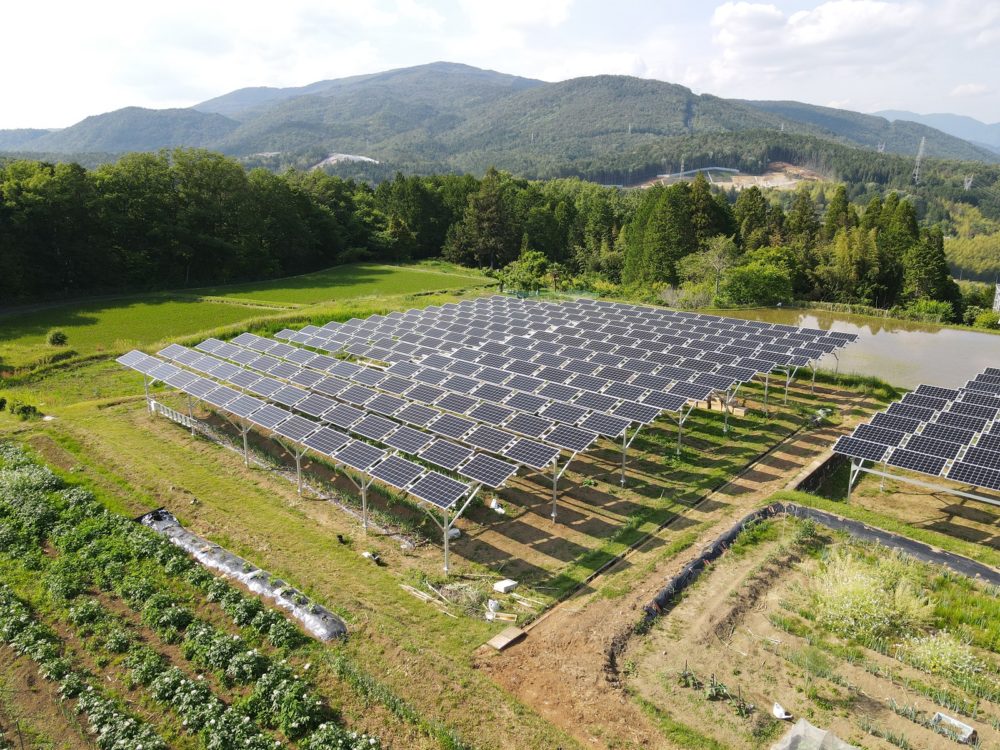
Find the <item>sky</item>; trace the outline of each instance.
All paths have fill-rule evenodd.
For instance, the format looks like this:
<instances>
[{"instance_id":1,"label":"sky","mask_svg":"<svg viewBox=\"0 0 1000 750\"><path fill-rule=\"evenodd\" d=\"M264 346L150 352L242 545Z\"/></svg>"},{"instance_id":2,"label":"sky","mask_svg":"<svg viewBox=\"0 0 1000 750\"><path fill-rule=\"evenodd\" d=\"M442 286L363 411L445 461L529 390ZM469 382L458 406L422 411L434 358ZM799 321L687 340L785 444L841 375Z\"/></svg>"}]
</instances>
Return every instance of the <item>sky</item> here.
<instances>
[{"instance_id":1,"label":"sky","mask_svg":"<svg viewBox=\"0 0 1000 750\"><path fill-rule=\"evenodd\" d=\"M987 122L1000 122L1000 0L785 0L764 3L705 0L282 0L171 0L167 2L51 0L47 2L13 2L0 5L5 67L0 83L0 128L68 126L87 116L128 106L185 107L245 86L297 86L320 80L445 60L550 81L603 73L632 75L678 83L700 92L735 98L788 99L867 112L888 109L965 114Z\"/></svg>"}]
</instances>

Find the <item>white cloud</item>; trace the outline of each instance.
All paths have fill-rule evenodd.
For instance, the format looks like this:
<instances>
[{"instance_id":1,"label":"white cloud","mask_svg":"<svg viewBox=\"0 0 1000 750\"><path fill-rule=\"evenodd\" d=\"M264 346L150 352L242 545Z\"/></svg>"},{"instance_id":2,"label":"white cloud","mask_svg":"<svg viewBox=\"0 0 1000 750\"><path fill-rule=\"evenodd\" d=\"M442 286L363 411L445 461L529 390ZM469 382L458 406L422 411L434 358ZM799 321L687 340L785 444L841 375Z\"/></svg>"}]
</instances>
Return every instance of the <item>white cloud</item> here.
<instances>
[{"instance_id":1,"label":"white cloud","mask_svg":"<svg viewBox=\"0 0 1000 750\"><path fill-rule=\"evenodd\" d=\"M981 96L989 92L989 88L985 85L980 83L965 83L955 86L950 92L950 96L957 97L970 97Z\"/></svg>"}]
</instances>

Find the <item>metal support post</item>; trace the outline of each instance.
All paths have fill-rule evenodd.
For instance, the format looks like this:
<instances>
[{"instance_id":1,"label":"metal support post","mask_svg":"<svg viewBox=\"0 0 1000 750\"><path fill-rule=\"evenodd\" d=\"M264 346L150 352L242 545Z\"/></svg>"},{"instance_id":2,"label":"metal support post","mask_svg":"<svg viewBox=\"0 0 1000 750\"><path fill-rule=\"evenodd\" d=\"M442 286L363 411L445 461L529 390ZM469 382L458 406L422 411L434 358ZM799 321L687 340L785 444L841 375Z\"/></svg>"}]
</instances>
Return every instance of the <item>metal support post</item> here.
<instances>
[{"instance_id":1,"label":"metal support post","mask_svg":"<svg viewBox=\"0 0 1000 750\"><path fill-rule=\"evenodd\" d=\"M835 378L839 378L839 355L835 352L830 352L834 358L836 362L835 369Z\"/></svg>"},{"instance_id":2,"label":"metal support post","mask_svg":"<svg viewBox=\"0 0 1000 750\"><path fill-rule=\"evenodd\" d=\"M143 380L145 398L147 403L147 409L153 410L152 409L149 388L149 379L144 373Z\"/></svg>"},{"instance_id":3,"label":"metal support post","mask_svg":"<svg viewBox=\"0 0 1000 750\"><path fill-rule=\"evenodd\" d=\"M786 370L787 375L786 380L784 392L784 398L783 403L787 404L788 400L788 393L790 384L798 370L798 366L794 366L796 367L791 367Z\"/></svg>"},{"instance_id":4,"label":"metal support post","mask_svg":"<svg viewBox=\"0 0 1000 750\"><path fill-rule=\"evenodd\" d=\"M811 383L811 393L815 393L816 369L814 362L809 364L810 368L812 372Z\"/></svg>"},{"instance_id":5,"label":"metal support post","mask_svg":"<svg viewBox=\"0 0 1000 750\"><path fill-rule=\"evenodd\" d=\"M242 437L245 467L249 468L248 434L251 428L247 427L241 427L240 430Z\"/></svg>"},{"instance_id":6,"label":"metal support post","mask_svg":"<svg viewBox=\"0 0 1000 750\"><path fill-rule=\"evenodd\" d=\"M724 413L724 426L723 430L724 434L728 434L729 430L729 416L730 410L729 406L730 402L730 392L727 388L723 401Z\"/></svg>"},{"instance_id":7,"label":"metal support post","mask_svg":"<svg viewBox=\"0 0 1000 750\"><path fill-rule=\"evenodd\" d=\"M850 503L851 495L851 490L853 485L863 468L864 464L864 459L861 459L859 463L856 462L856 459L852 458L849 473L849 477L846 496L846 501Z\"/></svg>"},{"instance_id":8,"label":"metal support post","mask_svg":"<svg viewBox=\"0 0 1000 750\"><path fill-rule=\"evenodd\" d=\"M450 562L449 557L450 545L449 534L451 527L452 520L451 522L447 509L444 512L445 523L441 526L443 533L444 567L444 572L446 576L450 574Z\"/></svg>"},{"instance_id":9,"label":"metal support post","mask_svg":"<svg viewBox=\"0 0 1000 750\"><path fill-rule=\"evenodd\" d=\"M621 486L625 487L625 476L626 458L628 443L626 439L627 437L627 427L623 430L622 439L621 471L620 482Z\"/></svg>"},{"instance_id":10,"label":"metal support post","mask_svg":"<svg viewBox=\"0 0 1000 750\"><path fill-rule=\"evenodd\" d=\"M188 414L190 421L190 427L191 435L194 436L195 432L193 412L193 404L191 396L187 395Z\"/></svg>"},{"instance_id":11,"label":"metal support post","mask_svg":"<svg viewBox=\"0 0 1000 750\"><path fill-rule=\"evenodd\" d=\"M769 415L768 403L769 389L769 377L770 373L765 373L765 386L764 391L763 406L765 414Z\"/></svg>"},{"instance_id":12,"label":"metal support post","mask_svg":"<svg viewBox=\"0 0 1000 750\"><path fill-rule=\"evenodd\" d=\"M552 486L552 500L551 517L554 524L556 522L557 514L557 489L559 476L558 469L558 456L552 462L553 467Z\"/></svg>"}]
</instances>

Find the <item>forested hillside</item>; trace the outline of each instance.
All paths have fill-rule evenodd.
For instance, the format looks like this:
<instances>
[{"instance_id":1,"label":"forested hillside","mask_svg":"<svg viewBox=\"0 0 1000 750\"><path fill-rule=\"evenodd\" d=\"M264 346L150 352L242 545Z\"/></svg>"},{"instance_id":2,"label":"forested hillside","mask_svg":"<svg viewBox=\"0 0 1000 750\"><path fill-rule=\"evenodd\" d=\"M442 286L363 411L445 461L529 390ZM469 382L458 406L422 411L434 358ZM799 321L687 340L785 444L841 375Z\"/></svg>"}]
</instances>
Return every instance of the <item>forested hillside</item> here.
<instances>
[{"instance_id":1,"label":"forested hillside","mask_svg":"<svg viewBox=\"0 0 1000 750\"><path fill-rule=\"evenodd\" d=\"M71 127L32 138L0 131L0 143L19 153L116 153L183 146L211 148L273 170L310 167L332 153L362 154L382 163L360 172L355 164L336 168L375 182L398 171L423 174L468 171L480 174L493 165L528 178L579 176L605 183L633 185L660 173L703 162L749 170L760 163L760 144L801 153L803 158L836 145L860 162L875 156L878 145L912 160L923 137L928 158L1000 162L1000 154L926 126L793 102L747 102L697 94L682 86L636 77L602 75L549 83L448 63L434 64L328 81L287 89L252 88L239 90L184 110L146 110L131 108L91 117Z\"/></svg>"},{"instance_id":2,"label":"forested hillside","mask_svg":"<svg viewBox=\"0 0 1000 750\"><path fill-rule=\"evenodd\" d=\"M705 178L640 191L611 188L576 179L529 181L490 168L482 179L469 175L397 176L374 187L316 171L276 174L262 169L247 171L233 159L207 151L178 150L157 154L135 153L91 171L77 165L16 161L0 167L0 298L12 302L124 289L173 288L288 275L367 258L393 262L435 257L494 271L506 283L531 289L548 282L600 292L669 299L675 304L767 304L799 298L900 309L917 315L956 321L985 300L960 292L948 273L942 228L961 234L990 228L996 221L968 202L952 203L947 222L921 221L921 201L873 185L853 197L844 186L804 186L795 193L763 192L756 186L731 195L713 190Z\"/></svg>"}]
</instances>

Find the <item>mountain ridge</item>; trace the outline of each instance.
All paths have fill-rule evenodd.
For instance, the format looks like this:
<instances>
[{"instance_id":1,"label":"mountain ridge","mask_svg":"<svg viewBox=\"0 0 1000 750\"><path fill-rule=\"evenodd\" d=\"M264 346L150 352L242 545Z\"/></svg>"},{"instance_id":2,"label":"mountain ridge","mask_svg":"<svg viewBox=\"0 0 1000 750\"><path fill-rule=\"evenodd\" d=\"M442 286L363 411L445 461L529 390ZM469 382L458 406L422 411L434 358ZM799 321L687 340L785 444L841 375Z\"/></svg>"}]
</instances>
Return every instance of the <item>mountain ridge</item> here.
<instances>
[{"instance_id":1,"label":"mountain ridge","mask_svg":"<svg viewBox=\"0 0 1000 750\"><path fill-rule=\"evenodd\" d=\"M698 93L678 84L620 75L587 76L551 83L455 63L438 62L285 88L245 87L183 109L153 110L131 107L89 117L68 128L31 137L0 130L0 150L28 153L117 153L184 146L210 148L242 159L279 154L273 168L318 161L333 152L359 154L416 171L449 170L481 171L492 164L517 171L551 174L566 170L619 169L663 144L666 139L769 131L808 136L860 148L912 155L925 137L928 157L999 162L999 153L920 123L794 102L727 99Z\"/></svg>"}]
</instances>

